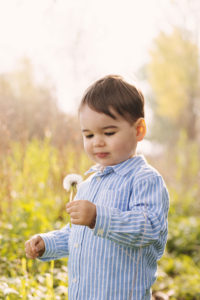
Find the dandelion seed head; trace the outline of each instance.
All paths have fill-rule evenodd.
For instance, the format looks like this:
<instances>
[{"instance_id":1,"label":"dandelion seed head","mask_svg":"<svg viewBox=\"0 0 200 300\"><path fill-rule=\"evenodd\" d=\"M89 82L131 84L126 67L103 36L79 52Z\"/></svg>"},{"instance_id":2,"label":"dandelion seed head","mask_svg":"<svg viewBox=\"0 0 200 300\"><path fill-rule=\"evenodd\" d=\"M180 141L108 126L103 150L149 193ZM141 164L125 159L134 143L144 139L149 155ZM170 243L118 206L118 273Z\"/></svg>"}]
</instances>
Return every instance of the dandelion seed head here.
<instances>
[{"instance_id":1,"label":"dandelion seed head","mask_svg":"<svg viewBox=\"0 0 200 300\"><path fill-rule=\"evenodd\" d=\"M76 186L82 182L82 180L83 180L81 175L75 174L70 174L66 176L63 181L63 186L66 191L69 191L71 187Z\"/></svg>"}]
</instances>

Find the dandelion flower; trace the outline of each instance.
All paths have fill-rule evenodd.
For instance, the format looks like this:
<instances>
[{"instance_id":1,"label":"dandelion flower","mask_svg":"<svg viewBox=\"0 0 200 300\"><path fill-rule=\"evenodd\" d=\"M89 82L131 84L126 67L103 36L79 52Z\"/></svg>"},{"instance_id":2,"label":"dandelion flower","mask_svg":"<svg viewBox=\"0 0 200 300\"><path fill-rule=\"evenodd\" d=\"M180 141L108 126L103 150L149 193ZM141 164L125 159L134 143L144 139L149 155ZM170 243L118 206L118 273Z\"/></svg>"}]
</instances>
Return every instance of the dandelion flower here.
<instances>
[{"instance_id":1,"label":"dandelion flower","mask_svg":"<svg viewBox=\"0 0 200 300\"><path fill-rule=\"evenodd\" d=\"M70 174L66 176L63 181L63 186L66 191L70 191L71 186L72 187L75 187L83 181L81 180L83 180L81 175L75 174Z\"/></svg>"},{"instance_id":2,"label":"dandelion flower","mask_svg":"<svg viewBox=\"0 0 200 300\"><path fill-rule=\"evenodd\" d=\"M68 201L72 202L73 200L74 192L75 192L77 187L82 181L83 180L81 175L75 174L70 174L66 176L63 181L63 185L64 189L68 192L70 191L70 200Z\"/></svg>"}]
</instances>

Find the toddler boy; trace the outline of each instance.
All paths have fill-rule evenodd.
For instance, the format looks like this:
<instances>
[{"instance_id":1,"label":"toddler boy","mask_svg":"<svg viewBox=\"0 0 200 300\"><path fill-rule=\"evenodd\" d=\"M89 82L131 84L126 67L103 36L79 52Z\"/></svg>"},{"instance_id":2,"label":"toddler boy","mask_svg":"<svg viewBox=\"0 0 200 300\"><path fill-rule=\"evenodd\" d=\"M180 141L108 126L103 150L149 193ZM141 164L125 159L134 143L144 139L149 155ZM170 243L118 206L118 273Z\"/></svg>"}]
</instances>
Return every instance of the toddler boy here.
<instances>
[{"instance_id":1,"label":"toddler boy","mask_svg":"<svg viewBox=\"0 0 200 300\"><path fill-rule=\"evenodd\" d=\"M83 138L84 148L89 157L97 164L87 172L92 174L80 184L74 201L67 204L67 211L70 215L72 227L68 224L60 230L38 235L26 242L26 255L30 258L39 258L44 261L69 256L68 264L69 278L69 300L151 300L151 288L156 278L157 262L163 254L167 238L167 219L169 204L168 193L164 182L157 170L150 166L142 156L136 154L137 143L143 140L146 132L146 127L144 117L144 99L142 93L132 85L123 80L120 76L110 75L99 80L89 87L82 99L79 109L79 117Z\"/></svg>"}]
</instances>

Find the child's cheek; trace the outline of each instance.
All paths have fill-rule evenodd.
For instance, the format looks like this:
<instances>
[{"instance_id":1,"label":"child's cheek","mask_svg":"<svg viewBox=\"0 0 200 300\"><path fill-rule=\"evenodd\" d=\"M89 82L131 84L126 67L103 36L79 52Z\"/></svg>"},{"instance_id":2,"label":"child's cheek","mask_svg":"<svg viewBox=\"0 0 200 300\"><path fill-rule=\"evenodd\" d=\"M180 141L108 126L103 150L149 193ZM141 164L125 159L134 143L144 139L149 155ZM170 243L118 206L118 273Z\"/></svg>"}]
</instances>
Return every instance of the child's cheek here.
<instances>
[{"instance_id":1,"label":"child's cheek","mask_svg":"<svg viewBox=\"0 0 200 300\"><path fill-rule=\"evenodd\" d=\"M89 144L87 141L84 141L84 148L85 152L89 154L90 153L90 149Z\"/></svg>"}]
</instances>

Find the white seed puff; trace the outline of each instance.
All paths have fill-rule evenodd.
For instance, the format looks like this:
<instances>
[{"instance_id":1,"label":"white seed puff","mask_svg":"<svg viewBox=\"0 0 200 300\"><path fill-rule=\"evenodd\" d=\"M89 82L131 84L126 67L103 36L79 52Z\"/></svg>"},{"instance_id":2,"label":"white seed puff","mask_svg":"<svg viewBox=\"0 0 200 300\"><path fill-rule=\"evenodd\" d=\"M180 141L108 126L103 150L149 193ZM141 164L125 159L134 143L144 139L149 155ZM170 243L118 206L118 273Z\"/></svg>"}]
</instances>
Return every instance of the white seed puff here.
<instances>
[{"instance_id":1,"label":"white seed puff","mask_svg":"<svg viewBox=\"0 0 200 300\"><path fill-rule=\"evenodd\" d=\"M82 176L77 174L70 174L66 176L65 177L63 180L63 186L66 191L69 192L71 187L77 187L77 185L79 185L83 180Z\"/></svg>"}]
</instances>

